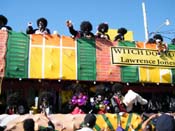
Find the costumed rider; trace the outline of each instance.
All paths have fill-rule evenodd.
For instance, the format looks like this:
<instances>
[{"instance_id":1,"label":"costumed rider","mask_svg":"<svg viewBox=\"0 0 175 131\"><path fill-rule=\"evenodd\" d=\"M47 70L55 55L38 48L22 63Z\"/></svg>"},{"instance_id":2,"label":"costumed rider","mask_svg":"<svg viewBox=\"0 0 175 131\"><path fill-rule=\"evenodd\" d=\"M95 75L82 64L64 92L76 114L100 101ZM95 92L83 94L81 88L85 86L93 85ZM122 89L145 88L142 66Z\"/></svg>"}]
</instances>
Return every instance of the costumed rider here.
<instances>
[{"instance_id":1,"label":"costumed rider","mask_svg":"<svg viewBox=\"0 0 175 131\"><path fill-rule=\"evenodd\" d=\"M37 23L37 27L39 27L37 29L33 29L32 24L30 21L28 24L28 28L27 26L26 33L29 34L50 34L50 31L47 27L48 24L47 19L43 18L39 18L36 23Z\"/></svg>"},{"instance_id":2,"label":"costumed rider","mask_svg":"<svg viewBox=\"0 0 175 131\"><path fill-rule=\"evenodd\" d=\"M119 83L117 83L112 86L112 90L114 93L113 97L111 99L111 103L113 107L115 113L124 112L134 112L134 109L133 108L140 105L145 105L149 102L137 93L131 90L127 90L129 91L123 96L121 93L121 91L123 87L124 86Z\"/></svg>"},{"instance_id":3,"label":"costumed rider","mask_svg":"<svg viewBox=\"0 0 175 131\"><path fill-rule=\"evenodd\" d=\"M125 39L125 37L124 37L127 32L127 29L122 27L123 28L119 28L117 32L117 34L114 39L114 41L124 41Z\"/></svg>"},{"instance_id":4,"label":"costumed rider","mask_svg":"<svg viewBox=\"0 0 175 131\"><path fill-rule=\"evenodd\" d=\"M157 45L158 51L158 55L161 55L161 53L167 53L168 49L168 48L167 44L163 42L163 37L159 34L155 34L153 37L154 40Z\"/></svg>"},{"instance_id":5,"label":"costumed rider","mask_svg":"<svg viewBox=\"0 0 175 131\"><path fill-rule=\"evenodd\" d=\"M4 15L0 15L0 30L4 30L9 31L7 30L11 30L13 29L9 26L7 26L8 20Z\"/></svg>"},{"instance_id":6,"label":"costumed rider","mask_svg":"<svg viewBox=\"0 0 175 131\"><path fill-rule=\"evenodd\" d=\"M73 94L72 98L70 102L70 106L68 107L70 107L72 111L71 114L83 114L88 113L90 109L88 108L90 108L88 98L88 92L86 88L84 87L83 86L83 85L78 84L75 88L74 90L73 88L73 92L74 96Z\"/></svg>"},{"instance_id":7,"label":"costumed rider","mask_svg":"<svg viewBox=\"0 0 175 131\"><path fill-rule=\"evenodd\" d=\"M104 85L104 84L100 84L96 86L96 91L94 92L96 92L95 96L90 98L91 107L91 111L90 111L91 113L100 114L111 113L111 109L113 108L111 108L110 97L111 95L110 88Z\"/></svg>"},{"instance_id":8,"label":"costumed rider","mask_svg":"<svg viewBox=\"0 0 175 131\"><path fill-rule=\"evenodd\" d=\"M126 108L123 102L121 101L123 101L123 97L124 97L122 94L123 85L119 83L115 83L112 87L112 92L114 93L110 100L113 108L113 111L116 113L122 112L126 112Z\"/></svg>"},{"instance_id":9,"label":"costumed rider","mask_svg":"<svg viewBox=\"0 0 175 131\"><path fill-rule=\"evenodd\" d=\"M38 104L39 108L40 112L48 115L49 114L55 113L54 112L54 96L52 92L47 91L43 91L43 93L42 91L39 97L39 103L38 101L39 105Z\"/></svg>"},{"instance_id":10,"label":"costumed rider","mask_svg":"<svg viewBox=\"0 0 175 131\"><path fill-rule=\"evenodd\" d=\"M108 40L110 40L110 38L108 34L107 34L109 27L107 23L101 23L100 25L99 23L98 29L96 30L98 30L96 34L96 38L100 38Z\"/></svg>"},{"instance_id":11,"label":"costumed rider","mask_svg":"<svg viewBox=\"0 0 175 131\"><path fill-rule=\"evenodd\" d=\"M90 38L94 38L94 34L91 32L93 28L92 24L88 21L85 21L81 22L80 29L80 31L75 30L71 21L69 19L67 22L66 20L66 25L69 29L69 31L73 36L73 38L79 39L77 38L82 38L82 37L90 39Z\"/></svg>"}]
</instances>

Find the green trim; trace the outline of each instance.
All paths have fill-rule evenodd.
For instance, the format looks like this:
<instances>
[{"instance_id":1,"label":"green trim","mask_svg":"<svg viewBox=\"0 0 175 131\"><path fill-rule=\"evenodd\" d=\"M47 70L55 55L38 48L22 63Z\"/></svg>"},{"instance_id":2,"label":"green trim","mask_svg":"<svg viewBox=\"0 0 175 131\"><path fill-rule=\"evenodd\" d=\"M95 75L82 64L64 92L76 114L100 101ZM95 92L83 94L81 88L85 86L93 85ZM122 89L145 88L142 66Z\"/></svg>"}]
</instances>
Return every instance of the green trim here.
<instances>
[{"instance_id":1,"label":"green trim","mask_svg":"<svg viewBox=\"0 0 175 131\"><path fill-rule=\"evenodd\" d=\"M96 124L94 127L96 130L97 131L101 131L101 128Z\"/></svg>"},{"instance_id":2,"label":"green trim","mask_svg":"<svg viewBox=\"0 0 175 131\"><path fill-rule=\"evenodd\" d=\"M136 129L135 127L135 131L138 131L140 128L141 130L142 124L141 122L137 127Z\"/></svg>"},{"instance_id":3,"label":"green trim","mask_svg":"<svg viewBox=\"0 0 175 131\"><path fill-rule=\"evenodd\" d=\"M129 127L130 122L131 124L132 114L129 114L129 117L127 121L125 131L128 131Z\"/></svg>"},{"instance_id":4,"label":"green trim","mask_svg":"<svg viewBox=\"0 0 175 131\"><path fill-rule=\"evenodd\" d=\"M105 121L110 129L110 130L114 130L114 129L111 123L108 118L105 114L102 114L102 116Z\"/></svg>"},{"instance_id":5,"label":"green trim","mask_svg":"<svg viewBox=\"0 0 175 131\"><path fill-rule=\"evenodd\" d=\"M121 118L119 114L115 114L117 115L117 124L119 124Z\"/></svg>"}]
</instances>

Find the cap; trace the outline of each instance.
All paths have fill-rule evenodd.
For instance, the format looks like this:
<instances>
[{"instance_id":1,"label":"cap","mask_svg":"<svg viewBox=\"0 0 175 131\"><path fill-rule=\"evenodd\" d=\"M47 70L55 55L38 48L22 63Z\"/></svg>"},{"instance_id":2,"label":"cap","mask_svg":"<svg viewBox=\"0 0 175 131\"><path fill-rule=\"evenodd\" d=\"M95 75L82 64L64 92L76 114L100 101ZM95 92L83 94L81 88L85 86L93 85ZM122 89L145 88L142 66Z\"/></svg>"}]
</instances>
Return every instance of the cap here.
<instances>
[{"instance_id":1,"label":"cap","mask_svg":"<svg viewBox=\"0 0 175 131\"><path fill-rule=\"evenodd\" d=\"M174 116L167 115L169 114L162 114L162 115L158 117L156 124L156 130L161 131L175 131L175 121L173 117Z\"/></svg>"}]
</instances>

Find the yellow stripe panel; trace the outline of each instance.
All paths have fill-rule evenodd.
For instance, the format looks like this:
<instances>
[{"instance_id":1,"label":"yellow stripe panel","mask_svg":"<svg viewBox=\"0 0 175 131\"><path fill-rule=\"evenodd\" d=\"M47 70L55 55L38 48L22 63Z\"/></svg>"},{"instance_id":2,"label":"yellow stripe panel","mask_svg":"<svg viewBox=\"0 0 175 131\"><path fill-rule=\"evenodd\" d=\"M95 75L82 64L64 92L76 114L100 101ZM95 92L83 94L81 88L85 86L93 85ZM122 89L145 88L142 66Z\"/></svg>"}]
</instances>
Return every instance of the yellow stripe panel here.
<instances>
[{"instance_id":1,"label":"yellow stripe panel","mask_svg":"<svg viewBox=\"0 0 175 131\"><path fill-rule=\"evenodd\" d=\"M152 82L156 83L154 82L159 83L171 83L172 80L171 79L172 75L171 77L171 69L162 69L154 67L139 67L140 75L140 81L143 82ZM156 44L152 44L148 43L145 46L146 46L145 48L150 49L154 49L158 48L156 46ZM137 47L140 48L144 48L144 44L143 42L137 42Z\"/></svg>"},{"instance_id":2,"label":"yellow stripe panel","mask_svg":"<svg viewBox=\"0 0 175 131\"><path fill-rule=\"evenodd\" d=\"M62 46L64 47L62 51L62 79L66 79L75 80L76 78L76 68L77 70L76 63L76 47L74 39L71 38L66 36L62 36Z\"/></svg>"},{"instance_id":3,"label":"yellow stripe panel","mask_svg":"<svg viewBox=\"0 0 175 131\"><path fill-rule=\"evenodd\" d=\"M59 62L60 56L60 37L56 35L38 35L34 34L32 35L31 36L32 40L31 38L30 57L29 65L30 67L30 78L41 78L43 77L42 75L44 74L44 78L59 78L60 74L60 60ZM44 60L42 59L43 55L44 55ZM44 69L43 67L44 65ZM43 53L44 51L44 54Z\"/></svg>"},{"instance_id":4,"label":"yellow stripe panel","mask_svg":"<svg viewBox=\"0 0 175 131\"><path fill-rule=\"evenodd\" d=\"M59 79L62 77L62 79L76 79L76 47L74 39L71 38L66 36L62 36L61 38L57 35L44 35L46 36L38 35L34 35L36 34L32 35L31 45L30 60L29 64L30 68L30 78L42 78L42 74L44 73L44 78ZM44 59L42 62L42 54L44 51ZM42 73L42 70L42 66L44 66L44 69ZM62 75L62 76L60 75L61 73ZM62 43L59 42L61 41ZM44 49L43 47L44 45Z\"/></svg>"},{"instance_id":5,"label":"yellow stripe panel","mask_svg":"<svg viewBox=\"0 0 175 131\"><path fill-rule=\"evenodd\" d=\"M160 69L161 82L164 83L172 83L172 81L171 77L172 77L171 73L171 69Z\"/></svg>"},{"instance_id":6,"label":"yellow stripe panel","mask_svg":"<svg viewBox=\"0 0 175 131\"><path fill-rule=\"evenodd\" d=\"M172 82L171 77L172 77L171 74L171 70L169 69L161 69L153 67L140 67L140 81L143 82L147 82L162 83L170 83Z\"/></svg>"},{"instance_id":7,"label":"yellow stripe panel","mask_svg":"<svg viewBox=\"0 0 175 131\"><path fill-rule=\"evenodd\" d=\"M60 76L60 60L59 62L60 56L60 49L58 48L45 48L45 56L44 71L44 77L47 78L54 78L52 79L56 78L59 78Z\"/></svg>"},{"instance_id":8,"label":"yellow stripe panel","mask_svg":"<svg viewBox=\"0 0 175 131\"><path fill-rule=\"evenodd\" d=\"M149 72L148 70L149 74L149 76L147 76L151 79L148 81L153 82L159 83L160 81L160 71L159 70L161 69L157 68L149 68Z\"/></svg>"},{"instance_id":9,"label":"yellow stripe panel","mask_svg":"<svg viewBox=\"0 0 175 131\"><path fill-rule=\"evenodd\" d=\"M31 35L31 39L30 52L29 67L30 65L30 74L29 78L42 78L42 48L38 47L32 48L33 45L41 46L43 41L43 39L42 35Z\"/></svg>"},{"instance_id":10,"label":"yellow stripe panel","mask_svg":"<svg viewBox=\"0 0 175 131\"><path fill-rule=\"evenodd\" d=\"M30 66L29 64L30 68L30 76L28 77L33 78L42 78L42 48L31 48L30 63L29 61Z\"/></svg>"},{"instance_id":11,"label":"yellow stripe panel","mask_svg":"<svg viewBox=\"0 0 175 131\"><path fill-rule=\"evenodd\" d=\"M76 53L75 55L75 50L65 49L63 49L63 62L62 60L63 64L63 70L62 68L63 74L63 79L71 79L73 80L74 79L75 81L76 77L76 68L75 59L76 55L75 57Z\"/></svg>"},{"instance_id":12,"label":"yellow stripe panel","mask_svg":"<svg viewBox=\"0 0 175 131\"><path fill-rule=\"evenodd\" d=\"M60 58L60 37L57 35L46 35L45 38L45 54L44 59L45 57L44 62L44 78L51 78L56 79L60 78L60 60L59 62Z\"/></svg>"},{"instance_id":13,"label":"yellow stripe panel","mask_svg":"<svg viewBox=\"0 0 175 131\"><path fill-rule=\"evenodd\" d=\"M132 115L131 123L128 124L131 124L134 129L135 129L140 125L138 124L142 123L142 120L140 116L135 114ZM130 131L131 131L130 127L129 130ZM138 130L141 131L141 130L142 129Z\"/></svg>"},{"instance_id":14,"label":"yellow stripe panel","mask_svg":"<svg viewBox=\"0 0 175 131\"><path fill-rule=\"evenodd\" d=\"M107 122L105 121L102 115L98 114L97 117L97 119L96 124L102 129L109 129ZM105 114L108 119L112 125L114 129L116 129L118 124L120 123L117 123L117 118L116 114L113 114L107 113Z\"/></svg>"},{"instance_id":15,"label":"yellow stripe panel","mask_svg":"<svg viewBox=\"0 0 175 131\"><path fill-rule=\"evenodd\" d=\"M139 67L140 76L139 77L141 82L146 82L150 80L148 80L149 78L147 72L148 68L149 67Z\"/></svg>"},{"instance_id":16,"label":"yellow stripe panel","mask_svg":"<svg viewBox=\"0 0 175 131\"><path fill-rule=\"evenodd\" d=\"M96 123L100 128L105 130L109 130L109 128L107 124L104 120L102 115L99 114L95 117L97 117L97 119ZM132 125L134 129L137 128L140 123L142 123L142 120L140 116L134 113L132 114L131 123L128 123ZM113 114L108 113L104 114L106 115L108 119L111 123L114 129L115 130L119 124L117 120L117 114ZM124 127L124 129L128 126L130 125L127 125L127 122L129 117L129 113L127 113L123 114L121 117L120 115L121 119L121 125L123 129ZM128 131L131 131L130 127ZM138 130L141 131L141 130L142 129Z\"/></svg>"},{"instance_id":17,"label":"yellow stripe panel","mask_svg":"<svg viewBox=\"0 0 175 131\"><path fill-rule=\"evenodd\" d=\"M160 77L160 70L159 72L160 69L152 67L140 67L139 71L140 69L140 81L143 82L152 82L157 83L161 82Z\"/></svg>"}]
</instances>

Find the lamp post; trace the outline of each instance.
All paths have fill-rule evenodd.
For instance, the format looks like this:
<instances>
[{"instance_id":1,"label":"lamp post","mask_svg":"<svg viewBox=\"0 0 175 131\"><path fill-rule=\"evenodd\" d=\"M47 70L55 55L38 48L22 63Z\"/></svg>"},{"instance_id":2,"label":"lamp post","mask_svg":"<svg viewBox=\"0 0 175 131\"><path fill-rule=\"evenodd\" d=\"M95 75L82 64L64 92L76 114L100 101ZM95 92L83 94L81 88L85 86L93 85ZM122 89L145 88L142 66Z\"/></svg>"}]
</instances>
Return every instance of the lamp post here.
<instances>
[{"instance_id":1,"label":"lamp post","mask_svg":"<svg viewBox=\"0 0 175 131\"><path fill-rule=\"evenodd\" d=\"M156 34L162 27L166 25L167 26L171 25L170 24L170 23L169 19L167 19L154 31L156 32L150 32L149 34L148 28L147 17L146 12L145 3L143 0L142 4L142 8L143 14L144 23L145 37L145 41L148 41L149 38L152 34Z\"/></svg>"},{"instance_id":2,"label":"lamp post","mask_svg":"<svg viewBox=\"0 0 175 131\"><path fill-rule=\"evenodd\" d=\"M169 26L170 24L170 23L169 19L167 19L156 29L155 33L159 31L164 25Z\"/></svg>"},{"instance_id":3,"label":"lamp post","mask_svg":"<svg viewBox=\"0 0 175 131\"><path fill-rule=\"evenodd\" d=\"M169 19L166 19L154 32L150 32L148 36L149 37L153 34L157 34L162 27L165 26L169 26L170 24L170 23Z\"/></svg>"}]
</instances>

